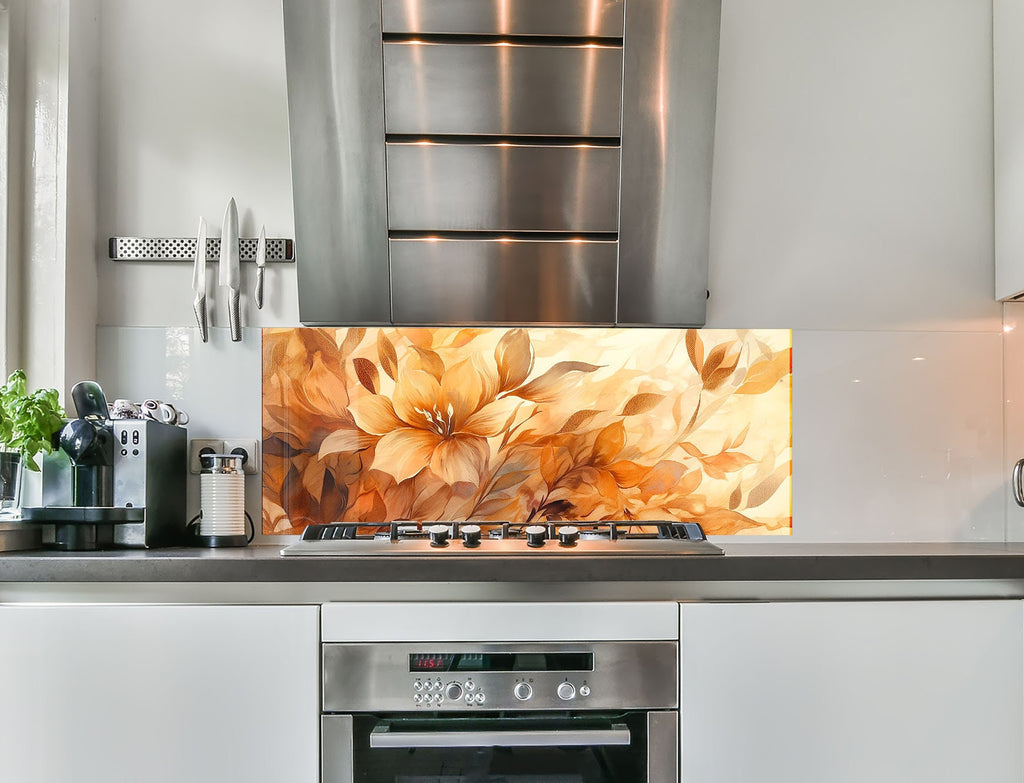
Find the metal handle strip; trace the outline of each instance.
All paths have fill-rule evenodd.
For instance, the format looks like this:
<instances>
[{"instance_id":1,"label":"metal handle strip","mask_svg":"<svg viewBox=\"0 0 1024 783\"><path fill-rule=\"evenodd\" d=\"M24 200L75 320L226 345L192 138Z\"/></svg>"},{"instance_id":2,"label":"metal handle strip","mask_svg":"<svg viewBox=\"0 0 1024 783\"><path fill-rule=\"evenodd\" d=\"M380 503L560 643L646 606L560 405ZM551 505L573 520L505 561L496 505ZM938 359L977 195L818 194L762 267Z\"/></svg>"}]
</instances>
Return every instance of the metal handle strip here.
<instances>
[{"instance_id":1,"label":"metal handle strip","mask_svg":"<svg viewBox=\"0 0 1024 783\"><path fill-rule=\"evenodd\" d=\"M631 741L630 730L623 724L614 724L608 729L571 729L547 731L534 730L480 731L411 731L391 732L387 725L375 727L369 736L370 748L528 747L601 746L629 745Z\"/></svg>"},{"instance_id":2,"label":"metal handle strip","mask_svg":"<svg viewBox=\"0 0 1024 783\"><path fill-rule=\"evenodd\" d=\"M124 237L110 237L108 250L109 258L115 261L153 261L168 262L183 261L194 262L197 246L196 237L166 238ZM266 263L294 263L294 243L292 239L282 238L267 238L266 243ZM240 262L255 262L258 238L241 238L239 242ZM220 254L221 238L206 238L206 262L218 263Z\"/></svg>"},{"instance_id":3,"label":"metal handle strip","mask_svg":"<svg viewBox=\"0 0 1024 783\"><path fill-rule=\"evenodd\" d=\"M1012 480L1011 484L1015 501L1020 506L1024 507L1024 483L1021 482L1024 477L1024 459L1020 459L1015 465L1013 469Z\"/></svg>"}]
</instances>

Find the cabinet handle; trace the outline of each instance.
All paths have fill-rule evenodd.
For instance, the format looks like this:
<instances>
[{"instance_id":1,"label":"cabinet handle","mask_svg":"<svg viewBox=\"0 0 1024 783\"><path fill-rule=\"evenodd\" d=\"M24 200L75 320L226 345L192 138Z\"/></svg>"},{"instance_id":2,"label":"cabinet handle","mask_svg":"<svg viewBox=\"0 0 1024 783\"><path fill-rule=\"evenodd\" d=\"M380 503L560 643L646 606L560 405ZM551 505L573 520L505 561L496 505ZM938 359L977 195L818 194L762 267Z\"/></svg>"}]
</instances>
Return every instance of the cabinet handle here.
<instances>
[{"instance_id":1,"label":"cabinet handle","mask_svg":"<svg viewBox=\"0 0 1024 783\"><path fill-rule=\"evenodd\" d=\"M1021 483L1024 478L1024 459L1020 459L1015 465L1013 469L1012 480L1012 488L1015 501L1020 506L1024 507L1024 484Z\"/></svg>"}]
</instances>

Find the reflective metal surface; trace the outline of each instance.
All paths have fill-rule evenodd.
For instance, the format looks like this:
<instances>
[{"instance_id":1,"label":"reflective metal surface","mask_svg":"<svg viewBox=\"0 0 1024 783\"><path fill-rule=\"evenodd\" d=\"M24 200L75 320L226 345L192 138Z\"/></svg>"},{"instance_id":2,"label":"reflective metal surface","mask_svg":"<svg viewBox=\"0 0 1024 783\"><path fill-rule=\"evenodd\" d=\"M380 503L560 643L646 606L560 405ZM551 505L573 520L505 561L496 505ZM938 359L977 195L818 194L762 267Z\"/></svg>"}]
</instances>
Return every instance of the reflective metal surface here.
<instances>
[{"instance_id":1,"label":"reflective metal surface","mask_svg":"<svg viewBox=\"0 0 1024 783\"><path fill-rule=\"evenodd\" d=\"M385 109L387 133L405 134L467 134L619 137L621 108L622 48L613 46L540 46L505 44L467 44L404 42L384 43Z\"/></svg>"},{"instance_id":2,"label":"reflective metal surface","mask_svg":"<svg viewBox=\"0 0 1024 783\"><path fill-rule=\"evenodd\" d=\"M321 715L321 780L325 783L354 783L353 738L353 717L349 715Z\"/></svg>"},{"instance_id":3,"label":"reflective metal surface","mask_svg":"<svg viewBox=\"0 0 1024 783\"><path fill-rule=\"evenodd\" d=\"M428 323L442 318L447 323L489 322L613 323L615 311L617 246L611 241L462 240L450 239L424 240L392 239L391 250L394 319L396 323Z\"/></svg>"},{"instance_id":4,"label":"reflective metal surface","mask_svg":"<svg viewBox=\"0 0 1024 783\"><path fill-rule=\"evenodd\" d=\"M679 713L674 711L665 712L650 712L647 716L648 738L647 783L679 783Z\"/></svg>"},{"instance_id":5,"label":"reflective metal surface","mask_svg":"<svg viewBox=\"0 0 1024 783\"><path fill-rule=\"evenodd\" d=\"M404 33L438 33L618 37L622 35L623 0L504 0L383 0L383 27L385 32Z\"/></svg>"},{"instance_id":6,"label":"reflective metal surface","mask_svg":"<svg viewBox=\"0 0 1024 783\"><path fill-rule=\"evenodd\" d=\"M408 711L422 709L415 700L417 682L472 681L473 693L484 693L486 710L524 711L567 710L673 709L677 707L678 643L673 641L473 644L438 642L421 643L328 643L322 645L323 706L324 712L361 712ZM468 653L485 655L518 654L527 659L548 653L593 652L593 671L540 671L410 672L410 655L426 653ZM433 702L431 709L474 714L482 708L460 700ZM578 689L585 683L591 691L568 702L556 696L557 685L569 681ZM529 678L534 694L528 701L521 701L512 694L515 683Z\"/></svg>"},{"instance_id":7,"label":"reflective metal surface","mask_svg":"<svg viewBox=\"0 0 1024 783\"><path fill-rule=\"evenodd\" d=\"M529 730L475 731L390 731L387 725L375 727L369 736L369 747L374 748L442 748L526 747L597 747L613 745L629 745L631 741L629 729L626 725L614 724L609 729L578 729L568 728L549 731Z\"/></svg>"},{"instance_id":8,"label":"reflective metal surface","mask_svg":"<svg viewBox=\"0 0 1024 783\"><path fill-rule=\"evenodd\" d=\"M621 196L618 323L702 326L705 320L712 162L713 154L721 0L628 0L625 17L622 152L623 183Z\"/></svg>"},{"instance_id":9,"label":"reflective metal surface","mask_svg":"<svg viewBox=\"0 0 1024 783\"><path fill-rule=\"evenodd\" d=\"M380 7L377 3L323 0L287 0L283 3L293 196L295 217L299 309L303 323L390 323L389 281L383 129L383 68L381 56Z\"/></svg>"},{"instance_id":10,"label":"reflective metal surface","mask_svg":"<svg viewBox=\"0 0 1024 783\"><path fill-rule=\"evenodd\" d=\"M388 217L391 230L443 231L448 230L615 232L618 226L619 150L611 147L490 144L387 144Z\"/></svg>"}]
</instances>

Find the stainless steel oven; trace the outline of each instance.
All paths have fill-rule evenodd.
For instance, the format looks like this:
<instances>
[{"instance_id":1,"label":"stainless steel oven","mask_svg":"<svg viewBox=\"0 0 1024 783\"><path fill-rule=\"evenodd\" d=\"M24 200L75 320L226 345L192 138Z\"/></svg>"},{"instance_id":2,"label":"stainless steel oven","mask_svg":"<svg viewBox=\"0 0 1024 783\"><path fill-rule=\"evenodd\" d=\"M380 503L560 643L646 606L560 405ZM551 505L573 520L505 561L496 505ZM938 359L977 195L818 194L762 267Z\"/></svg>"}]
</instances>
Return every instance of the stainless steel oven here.
<instances>
[{"instance_id":1,"label":"stainless steel oven","mask_svg":"<svg viewBox=\"0 0 1024 783\"><path fill-rule=\"evenodd\" d=\"M323 650L322 780L326 783L677 783L679 735L678 698L678 644L669 640L647 641L456 643L434 642L324 643Z\"/></svg>"}]
</instances>

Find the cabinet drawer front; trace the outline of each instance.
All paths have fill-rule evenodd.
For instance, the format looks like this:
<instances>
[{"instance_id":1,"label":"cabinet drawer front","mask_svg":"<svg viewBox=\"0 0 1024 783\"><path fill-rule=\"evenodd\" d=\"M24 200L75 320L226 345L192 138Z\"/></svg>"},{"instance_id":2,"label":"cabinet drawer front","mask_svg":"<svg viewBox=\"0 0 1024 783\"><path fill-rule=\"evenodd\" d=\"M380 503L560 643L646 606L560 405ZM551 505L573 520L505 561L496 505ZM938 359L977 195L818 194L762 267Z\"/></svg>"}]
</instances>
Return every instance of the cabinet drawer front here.
<instances>
[{"instance_id":1,"label":"cabinet drawer front","mask_svg":"<svg viewBox=\"0 0 1024 783\"><path fill-rule=\"evenodd\" d=\"M394 317L395 323L426 323L443 318L447 323L476 322L614 322L617 246L611 241L390 240Z\"/></svg>"},{"instance_id":2,"label":"cabinet drawer front","mask_svg":"<svg viewBox=\"0 0 1024 783\"><path fill-rule=\"evenodd\" d=\"M482 44L446 44L415 42L385 43L384 49L386 132L396 134L454 134L619 137L620 131L622 48L614 46L545 46L492 43Z\"/></svg>"},{"instance_id":3,"label":"cabinet drawer front","mask_svg":"<svg viewBox=\"0 0 1024 783\"><path fill-rule=\"evenodd\" d=\"M511 0L391 0L382 0L383 30L388 33L435 33L564 36L618 37L623 36L623 0Z\"/></svg>"},{"instance_id":4,"label":"cabinet drawer front","mask_svg":"<svg viewBox=\"0 0 1024 783\"><path fill-rule=\"evenodd\" d=\"M567 146L412 144L387 144L387 167L389 226L392 230L441 231L445 230L617 232L618 224L619 149L612 147Z\"/></svg>"}]
</instances>

